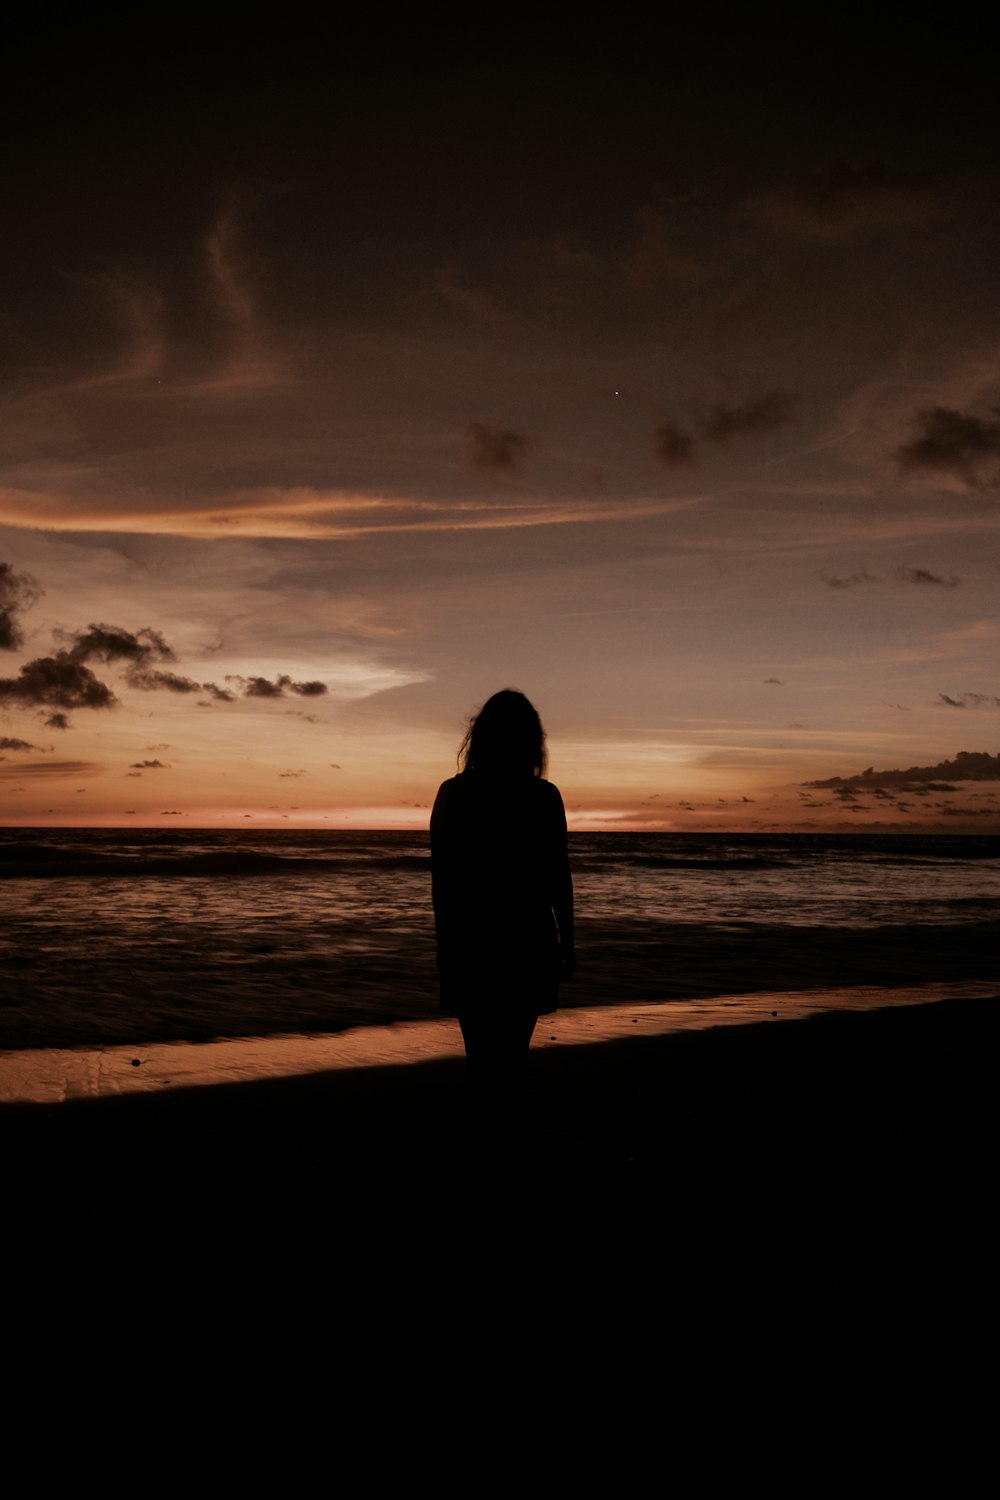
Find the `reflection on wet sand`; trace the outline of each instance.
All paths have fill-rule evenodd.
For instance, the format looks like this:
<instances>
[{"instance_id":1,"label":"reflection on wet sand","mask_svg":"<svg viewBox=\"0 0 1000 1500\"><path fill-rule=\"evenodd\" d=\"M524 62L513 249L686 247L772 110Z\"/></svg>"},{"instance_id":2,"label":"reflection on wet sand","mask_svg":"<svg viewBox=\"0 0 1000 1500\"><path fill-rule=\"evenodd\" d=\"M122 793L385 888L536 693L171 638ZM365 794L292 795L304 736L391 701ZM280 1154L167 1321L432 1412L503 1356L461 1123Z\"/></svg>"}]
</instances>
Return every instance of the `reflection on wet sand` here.
<instances>
[{"instance_id":1,"label":"reflection on wet sand","mask_svg":"<svg viewBox=\"0 0 1000 1500\"><path fill-rule=\"evenodd\" d=\"M209 1043L161 1043L93 1049L35 1049L0 1053L0 1103L46 1103L303 1075L325 1071L422 1062L464 1055L458 1021L443 1019L354 1028L333 1034L220 1039ZM568 1008L546 1018L537 1026L531 1050L600 1042L633 1035L647 1036L772 1020L793 1020L830 1011L863 1011L949 999L989 998L997 992L997 982L965 982L896 988L869 986L719 996L709 1000Z\"/></svg>"}]
</instances>

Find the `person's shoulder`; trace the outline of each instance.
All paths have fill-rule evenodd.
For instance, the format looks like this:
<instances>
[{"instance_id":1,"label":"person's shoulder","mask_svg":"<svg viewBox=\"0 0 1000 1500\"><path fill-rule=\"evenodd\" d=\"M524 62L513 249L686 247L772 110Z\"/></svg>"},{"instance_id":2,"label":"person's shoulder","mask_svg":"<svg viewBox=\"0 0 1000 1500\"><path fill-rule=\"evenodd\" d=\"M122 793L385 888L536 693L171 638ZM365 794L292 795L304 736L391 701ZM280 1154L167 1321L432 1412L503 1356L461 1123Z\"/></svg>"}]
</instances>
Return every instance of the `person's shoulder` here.
<instances>
[{"instance_id":1,"label":"person's shoulder","mask_svg":"<svg viewBox=\"0 0 1000 1500\"><path fill-rule=\"evenodd\" d=\"M459 774L446 779L440 783L434 800L434 810L439 813L445 809L454 806L458 803L465 789L463 776Z\"/></svg>"},{"instance_id":2,"label":"person's shoulder","mask_svg":"<svg viewBox=\"0 0 1000 1500\"><path fill-rule=\"evenodd\" d=\"M562 809L563 801L560 791L556 784L544 778L536 778L536 784L540 789L539 794L544 800L546 804L552 807Z\"/></svg>"}]
</instances>

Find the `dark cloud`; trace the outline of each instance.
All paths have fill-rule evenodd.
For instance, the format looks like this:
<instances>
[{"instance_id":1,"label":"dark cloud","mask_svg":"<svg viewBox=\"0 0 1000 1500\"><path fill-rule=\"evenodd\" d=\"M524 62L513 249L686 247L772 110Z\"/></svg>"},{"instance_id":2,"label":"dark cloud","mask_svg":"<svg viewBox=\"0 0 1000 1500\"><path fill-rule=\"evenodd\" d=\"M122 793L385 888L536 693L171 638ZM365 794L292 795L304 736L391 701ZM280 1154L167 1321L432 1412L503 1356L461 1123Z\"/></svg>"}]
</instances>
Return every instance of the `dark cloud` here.
<instances>
[{"instance_id":1,"label":"dark cloud","mask_svg":"<svg viewBox=\"0 0 1000 1500\"><path fill-rule=\"evenodd\" d=\"M657 456L670 467L679 467L693 462L694 441L690 434L669 419L664 419L656 428L654 437Z\"/></svg>"},{"instance_id":2,"label":"dark cloud","mask_svg":"<svg viewBox=\"0 0 1000 1500\"><path fill-rule=\"evenodd\" d=\"M837 787L833 792L834 797L840 800L846 807L857 810L867 810L865 804L855 801L859 790L853 783Z\"/></svg>"},{"instance_id":3,"label":"dark cloud","mask_svg":"<svg viewBox=\"0 0 1000 1500\"><path fill-rule=\"evenodd\" d=\"M143 667L154 661L173 661L177 658L160 633L147 627L135 632L104 624L91 624L84 630L74 632L69 638L72 642L69 650L74 659L83 662L94 660L107 664L118 661L134 662Z\"/></svg>"},{"instance_id":4,"label":"dark cloud","mask_svg":"<svg viewBox=\"0 0 1000 1500\"><path fill-rule=\"evenodd\" d=\"M784 685L783 681L774 677L770 677L764 680L764 685Z\"/></svg>"},{"instance_id":5,"label":"dark cloud","mask_svg":"<svg viewBox=\"0 0 1000 1500\"><path fill-rule=\"evenodd\" d=\"M97 775L103 773L104 767L98 763L85 761L50 761L46 762L30 762L8 767L0 767L0 777L22 777L30 779L42 779L62 776Z\"/></svg>"},{"instance_id":6,"label":"dark cloud","mask_svg":"<svg viewBox=\"0 0 1000 1500\"><path fill-rule=\"evenodd\" d=\"M283 690L280 680L273 682L265 678L257 676L246 678L227 676L226 681L240 681L245 697L275 698L283 696Z\"/></svg>"},{"instance_id":7,"label":"dark cloud","mask_svg":"<svg viewBox=\"0 0 1000 1500\"><path fill-rule=\"evenodd\" d=\"M792 421L794 402L790 395L780 392L773 392L735 407L718 404L702 425L702 434L709 442L725 442L735 436L778 430Z\"/></svg>"},{"instance_id":8,"label":"dark cloud","mask_svg":"<svg viewBox=\"0 0 1000 1500\"><path fill-rule=\"evenodd\" d=\"M159 669L143 669L131 669L128 674L129 685L148 691L163 689L176 693L185 694L203 690L203 685L187 677Z\"/></svg>"},{"instance_id":9,"label":"dark cloud","mask_svg":"<svg viewBox=\"0 0 1000 1500\"><path fill-rule=\"evenodd\" d=\"M1000 754L992 755L986 752L973 752L959 751L954 760L947 760L932 766L912 767L905 770L895 769L877 772L871 767L851 777L834 777L824 780L807 782L802 785L812 788L872 788L880 786L906 786L911 783L937 782L945 779L959 782L977 780L1000 781Z\"/></svg>"},{"instance_id":10,"label":"dark cloud","mask_svg":"<svg viewBox=\"0 0 1000 1500\"><path fill-rule=\"evenodd\" d=\"M234 701L236 695L227 689L222 688L213 682L207 682L202 685L202 690L208 693L215 701L230 702Z\"/></svg>"},{"instance_id":11,"label":"dark cloud","mask_svg":"<svg viewBox=\"0 0 1000 1500\"><path fill-rule=\"evenodd\" d=\"M23 633L18 617L40 597L42 590L30 575L18 572L8 563L0 561L0 649L11 650L17 649L23 643Z\"/></svg>"},{"instance_id":12,"label":"dark cloud","mask_svg":"<svg viewBox=\"0 0 1000 1500\"><path fill-rule=\"evenodd\" d=\"M23 665L15 678L0 678L0 702L59 708L112 708L119 700L86 663L124 663L127 685L143 690L173 693L207 693L217 702L233 702L235 694L213 682L203 682L163 669L162 662L178 660L161 633L147 625L138 630L123 630L120 625L90 624L85 630L55 631L55 636L67 643L48 657L39 657ZM13 608L35 598L40 589L26 574L15 574L6 562L0 565L0 600L7 600L6 613L0 616L0 623L10 644L21 638L13 623ZM263 676L225 679L240 683L245 697L283 697L287 691L301 697L318 697L329 691L324 681L295 682L284 672L273 682ZM53 714L45 721L53 730L70 727L65 714Z\"/></svg>"},{"instance_id":13,"label":"dark cloud","mask_svg":"<svg viewBox=\"0 0 1000 1500\"><path fill-rule=\"evenodd\" d=\"M957 708L976 707L1000 707L1000 696L983 694L975 692L965 692L956 697L943 693L938 694L939 700L948 706Z\"/></svg>"},{"instance_id":14,"label":"dark cloud","mask_svg":"<svg viewBox=\"0 0 1000 1500\"><path fill-rule=\"evenodd\" d=\"M829 168L776 183L753 197L746 205L751 215L770 229L806 240L844 241L886 232L897 233L926 227L941 215L942 205L933 187L920 179L874 164L839 163Z\"/></svg>"},{"instance_id":15,"label":"dark cloud","mask_svg":"<svg viewBox=\"0 0 1000 1500\"><path fill-rule=\"evenodd\" d=\"M131 770L137 770L160 768L168 768L162 762L156 759L140 761L142 762L131 763Z\"/></svg>"},{"instance_id":16,"label":"dark cloud","mask_svg":"<svg viewBox=\"0 0 1000 1500\"><path fill-rule=\"evenodd\" d=\"M469 424L467 432L471 447L472 464L476 469L512 471L519 467L530 445L530 440L526 434L511 428L493 428L480 423Z\"/></svg>"},{"instance_id":17,"label":"dark cloud","mask_svg":"<svg viewBox=\"0 0 1000 1500\"><path fill-rule=\"evenodd\" d=\"M898 580L919 585L935 585L949 588L956 587L961 580L954 576L948 578L935 574L925 568L912 568L898 567L895 575Z\"/></svg>"},{"instance_id":18,"label":"dark cloud","mask_svg":"<svg viewBox=\"0 0 1000 1500\"><path fill-rule=\"evenodd\" d=\"M877 583L882 581L863 567L859 572L844 577L823 575L823 581L828 587L836 589L846 589L860 585Z\"/></svg>"},{"instance_id":19,"label":"dark cloud","mask_svg":"<svg viewBox=\"0 0 1000 1500\"><path fill-rule=\"evenodd\" d=\"M917 436L896 450L895 456L902 469L927 471L956 476L972 488L994 487L1000 484L1000 420L983 418L941 406L921 410L916 416Z\"/></svg>"},{"instance_id":20,"label":"dark cloud","mask_svg":"<svg viewBox=\"0 0 1000 1500\"><path fill-rule=\"evenodd\" d=\"M0 750L27 750L40 751L42 747L40 747L18 738L4 736L0 736Z\"/></svg>"},{"instance_id":21,"label":"dark cloud","mask_svg":"<svg viewBox=\"0 0 1000 1500\"><path fill-rule=\"evenodd\" d=\"M961 580L956 576L946 577L936 574L925 568L899 566L891 577L898 582L920 585L933 585L950 588L958 586ZM847 576L823 575L823 582L829 587L835 589L845 589L863 585L886 583L887 579L870 573L865 567L859 571Z\"/></svg>"},{"instance_id":22,"label":"dark cloud","mask_svg":"<svg viewBox=\"0 0 1000 1500\"><path fill-rule=\"evenodd\" d=\"M73 633L56 631L57 638L69 642L49 657L38 658L21 667L17 677L0 679L0 701L64 709L111 707L119 702L112 690L97 678L88 663L124 663L127 685L143 691L168 691L179 695L206 691L214 701L233 701L235 694L213 683L201 683L162 667L161 663L176 661L175 653L160 633L148 626L135 632L103 623L93 623ZM226 679L240 683L247 697L283 697L286 692L305 697L317 697L329 691L322 681L294 681L284 673L273 682L260 676ZM11 598L26 599L35 585L24 576L15 574L3 563L0 582ZM53 714L47 722L53 728L68 728L65 715Z\"/></svg>"},{"instance_id":23,"label":"dark cloud","mask_svg":"<svg viewBox=\"0 0 1000 1500\"><path fill-rule=\"evenodd\" d=\"M126 679L130 686L145 691L165 690L177 693L189 693L201 690L201 685L189 678L165 670L154 664L175 661L177 656L160 633L148 626L134 632L103 624L91 624L83 631L75 632L71 637L70 656L81 662L95 660L106 664L127 662Z\"/></svg>"},{"instance_id":24,"label":"dark cloud","mask_svg":"<svg viewBox=\"0 0 1000 1500\"><path fill-rule=\"evenodd\" d=\"M22 666L16 678L0 678L0 703L15 703L71 709L80 708L105 708L115 706L118 701L113 692L86 666L69 651L62 650L49 657L38 658Z\"/></svg>"},{"instance_id":25,"label":"dark cloud","mask_svg":"<svg viewBox=\"0 0 1000 1500\"><path fill-rule=\"evenodd\" d=\"M4 699L69 708L114 706L118 701L111 689L97 678L87 663L93 661L105 664L126 662L126 679L130 686L144 690L164 689L175 692L186 693L200 690L200 685L192 680L161 669L155 663L175 660L175 654L159 632L147 627L135 632L104 624L91 624L85 629L71 633L56 632L57 637L70 642L50 657L39 658L23 666L17 679L0 679L0 702ZM54 716L48 722L51 727L68 728L63 716Z\"/></svg>"},{"instance_id":26,"label":"dark cloud","mask_svg":"<svg viewBox=\"0 0 1000 1500\"><path fill-rule=\"evenodd\" d=\"M281 674L274 681L258 676L244 677L232 674L226 676L226 681L238 682L241 686L245 697L258 698L281 698L287 690L301 696L314 697L328 693L327 685L318 681L294 682L287 674ZM223 693L211 684L205 684L206 689L212 690L216 697L222 697Z\"/></svg>"}]
</instances>

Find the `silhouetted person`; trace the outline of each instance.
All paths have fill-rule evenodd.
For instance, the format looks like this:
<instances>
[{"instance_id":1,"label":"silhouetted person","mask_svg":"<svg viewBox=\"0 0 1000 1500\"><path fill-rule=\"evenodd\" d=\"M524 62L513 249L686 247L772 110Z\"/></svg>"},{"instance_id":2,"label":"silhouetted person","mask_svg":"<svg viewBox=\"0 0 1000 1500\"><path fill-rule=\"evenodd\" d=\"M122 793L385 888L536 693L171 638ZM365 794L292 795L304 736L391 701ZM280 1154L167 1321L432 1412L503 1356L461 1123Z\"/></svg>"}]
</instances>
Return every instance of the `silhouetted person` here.
<instances>
[{"instance_id":1,"label":"silhouetted person","mask_svg":"<svg viewBox=\"0 0 1000 1500\"><path fill-rule=\"evenodd\" d=\"M472 721L459 752L460 773L439 786L431 818L433 898L442 1007L459 1019L466 1051L469 1105L485 1168L490 1177L505 1174L518 1122L528 1049L538 1016L557 1009L559 981L568 978L575 966L572 887L563 801L556 786L545 779L545 736L537 711L522 693L506 689L490 697Z\"/></svg>"}]
</instances>

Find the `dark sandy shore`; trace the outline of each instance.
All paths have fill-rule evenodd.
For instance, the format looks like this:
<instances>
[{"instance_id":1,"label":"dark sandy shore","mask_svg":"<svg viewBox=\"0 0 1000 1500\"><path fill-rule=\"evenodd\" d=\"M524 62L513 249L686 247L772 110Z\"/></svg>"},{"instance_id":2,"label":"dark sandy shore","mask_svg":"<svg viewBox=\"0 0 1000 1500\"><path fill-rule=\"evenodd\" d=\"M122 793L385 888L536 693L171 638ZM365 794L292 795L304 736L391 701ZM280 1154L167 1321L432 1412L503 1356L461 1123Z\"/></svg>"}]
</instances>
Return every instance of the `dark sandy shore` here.
<instances>
[{"instance_id":1,"label":"dark sandy shore","mask_svg":"<svg viewBox=\"0 0 1000 1500\"><path fill-rule=\"evenodd\" d=\"M8 1475L101 1474L146 1487L171 1464L198 1476L277 1463L293 1495L315 1487L308 1478L321 1454L324 1486L348 1494L388 1494L391 1467L448 1493L511 1493L497 1475L524 1462L564 1477L617 1453L617 1493L665 1493L677 1454L700 1448L706 1482L743 1428L774 1453L775 1474L809 1430L812 1480L879 1435L885 1464L895 1443L911 1457L951 1454L953 1490L995 1417L999 1000L938 1003L532 1053L520 1179L509 1194L480 1184L464 1133L462 1064L442 1062L49 1106L7 1106L0 1114L4 1178L4 1455ZM475 1479L456 1457L471 1435L488 1477ZM365 1465L365 1485L338 1483L347 1461Z\"/></svg>"}]
</instances>

